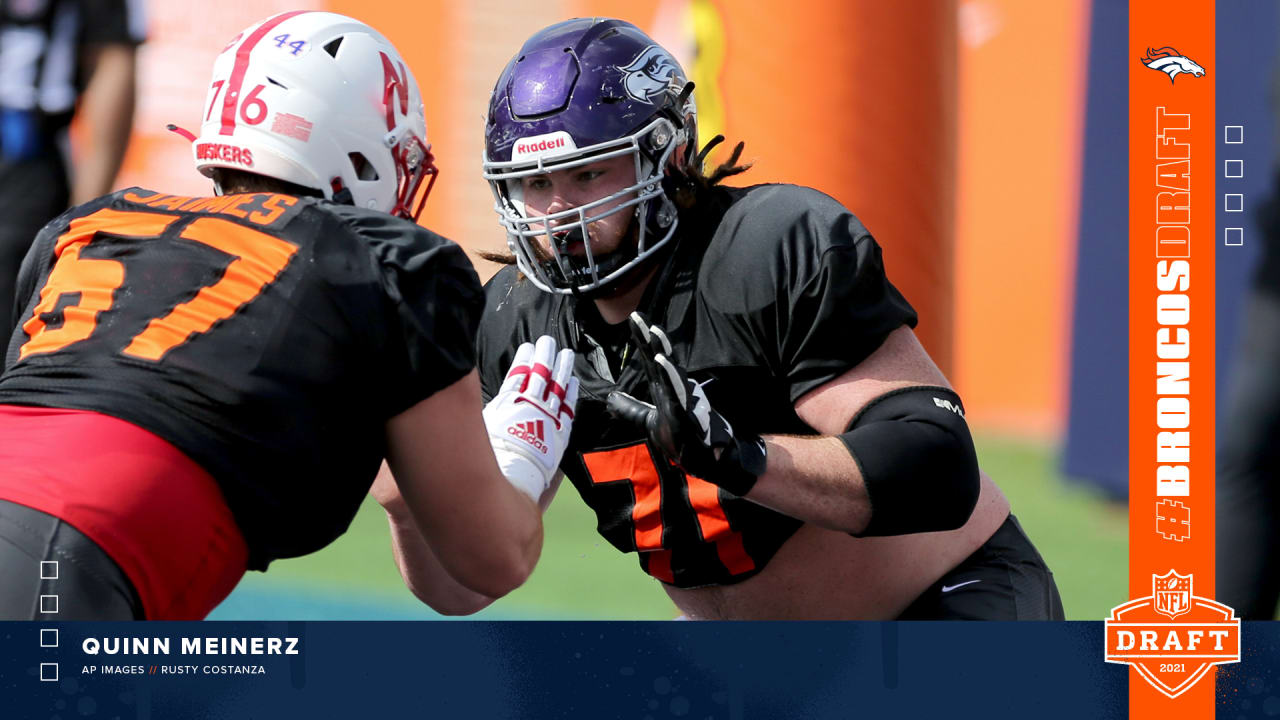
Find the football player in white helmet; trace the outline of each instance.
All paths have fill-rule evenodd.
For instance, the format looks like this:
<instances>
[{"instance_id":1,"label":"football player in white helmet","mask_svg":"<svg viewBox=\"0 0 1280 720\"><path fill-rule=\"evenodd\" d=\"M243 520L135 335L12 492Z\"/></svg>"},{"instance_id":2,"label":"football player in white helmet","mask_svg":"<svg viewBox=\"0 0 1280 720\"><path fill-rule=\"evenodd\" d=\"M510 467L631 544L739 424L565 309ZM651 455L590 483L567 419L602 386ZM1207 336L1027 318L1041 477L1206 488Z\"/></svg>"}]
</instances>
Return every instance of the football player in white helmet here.
<instances>
[{"instance_id":1,"label":"football player in white helmet","mask_svg":"<svg viewBox=\"0 0 1280 720\"><path fill-rule=\"evenodd\" d=\"M200 133L192 145L197 168L220 186L222 169L239 170L288 182L337 202L380 211L416 220L437 173L427 142L423 102L416 81L394 47L381 35L360 21L332 13L299 11L280 14L246 29L229 43L215 61ZM423 180L430 178L426 189L414 204Z\"/></svg>"},{"instance_id":2,"label":"football player in white helmet","mask_svg":"<svg viewBox=\"0 0 1280 720\"><path fill-rule=\"evenodd\" d=\"M567 444L577 392L572 353L544 337L522 347L501 391L483 411L473 348L483 297L476 273L459 246L414 223L435 175L418 86L396 49L379 32L354 19L326 12L288 12L255 23L230 41L216 60L198 138L189 133L197 168L215 182L215 197L183 197L135 187L80 205L48 225L36 239L19 276L19 310L0 379L0 521L0 620L38 618L40 595L61 596L60 619L201 619L231 591L245 571L322 548L346 530L385 459L395 474L373 491L388 513L401 566L405 548L431 547L435 576L410 588L444 613L458 611L450 593L505 594L526 580L541 550L542 530L538 507ZM38 562L75 556L54 580L41 579Z\"/></svg>"}]
</instances>

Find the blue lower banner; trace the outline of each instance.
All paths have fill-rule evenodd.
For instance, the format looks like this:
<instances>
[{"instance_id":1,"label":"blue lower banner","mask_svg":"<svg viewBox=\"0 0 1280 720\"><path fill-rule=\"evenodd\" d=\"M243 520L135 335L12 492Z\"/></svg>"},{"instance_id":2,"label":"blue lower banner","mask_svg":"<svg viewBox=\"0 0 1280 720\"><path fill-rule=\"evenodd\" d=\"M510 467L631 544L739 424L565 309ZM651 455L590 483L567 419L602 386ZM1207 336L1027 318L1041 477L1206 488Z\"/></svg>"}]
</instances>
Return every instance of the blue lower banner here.
<instances>
[{"instance_id":1,"label":"blue lower banner","mask_svg":"<svg viewBox=\"0 0 1280 720\"><path fill-rule=\"evenodd\" d=\"M1103 663L1103 626L1096 622L998 624L914 623L450 622L212 622L204 623L0 623L4 651L0 656L0 716L28 718L172 718L377 717L388 712L447 718L693 718L1007 717L1120 718L1127 710L1127 667ZM1274 670L1258 671L1271 686ZM1251 649L1267 645L1255 636Z\"/></svg>"},{"instance_id":2,"label":"blue lower banner","mask_svg":"<svg viewBox=\"0 0 1280 720\"><path fill-rule=\"evenodd\" d=\"M907 717L967 718L1123 718L1127 712L1128 667L1103 662L1103 624L1098 622L1006 623L366 622L210 622L202 623L0 623L0 717L63 720L88 717L112 720L164 718L376 718L392 713L429 718L624 718L629 720L692 719ZM1280 623L1245 623L1247 642L1241 663L1218 670L1218 717L1231 719L1280 716Z\"/></svg>"}]
</instances>

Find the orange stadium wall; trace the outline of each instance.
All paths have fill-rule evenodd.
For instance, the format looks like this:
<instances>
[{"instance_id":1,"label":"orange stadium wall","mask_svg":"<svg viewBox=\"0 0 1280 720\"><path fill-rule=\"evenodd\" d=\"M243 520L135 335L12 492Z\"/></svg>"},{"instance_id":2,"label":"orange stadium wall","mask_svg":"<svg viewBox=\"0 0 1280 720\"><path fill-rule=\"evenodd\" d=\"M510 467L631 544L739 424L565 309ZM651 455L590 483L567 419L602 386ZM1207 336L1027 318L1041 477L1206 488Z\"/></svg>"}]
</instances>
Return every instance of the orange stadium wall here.
<instances>
[{"instance_id":1,"label":"orange stadium wall","mask_svg":"<svg viewBox=\"0 0 1280 720\"><path fill-rule=\"evenodd\" d=\"M951 1L896 3L799 0L785 4L720 0L669 0L655 4L649 13L637 12L636 4L617 0L580 0L572 5L578 14L616 15L635 22L678 55L696 83L703 142L719 132L727 137L726 148L745 140L745 158L756 164L738 183L787 182L813 186L835 197L856 213L885 248L889 275L920 312L919 337L945 372L952 366L953 215L956 85L956 9Z\"/></svg>"},{"instance_id":2,"label":"orange stadium wall","mask_svg":"<svg viewBox=\"0 0 1280 720\"><path fill-rule=\"evenodd\" d=\"M966 399L970 419L980 427L1050 436L1060 431L1065 416L1068 301L1078 176L1087 4L1066 0L1038 3L1002 0L914 0L903 2L668 0L647 3L618 0L359 2L352 0L230 0L215 14L193 14L176 3L150 3L150 36L140 66L140 99L133 143L118 185L148 184L181 193L207 193L208 183L192 170L188 145L163 129L166 122L198 127L213 54L241 28L267 15L290 9L325 9L358 17L383 31L399 48L422 86L431 142L442 172L422 221L472 250L504 248L488 189L479 176L483 120L489 91L503 65L532 31L561 19L592 14L623 16L675 51L697 82L702 140L719 133L747 143L745 157L756 165L740 182L792 182L818 187L852 208L885 246L889 275L921 312L920 337ZM496 268L476 259L483 278Z\"/></svg>"},{"instance_id":3,"label":"orange stadium wall","mask_svg":"<svg viewBox=\"0 0 1280 720\"><path fill-rule=\"evenodd\" d=\"M1090 2L1074 0L970 0L960 4L959 92L960 96L956 274L956 360L953 381L963 395L971 422L980 428L1057 441L1066 427L1072 287L1079 201Z\"/></svg>"}]
</instances>

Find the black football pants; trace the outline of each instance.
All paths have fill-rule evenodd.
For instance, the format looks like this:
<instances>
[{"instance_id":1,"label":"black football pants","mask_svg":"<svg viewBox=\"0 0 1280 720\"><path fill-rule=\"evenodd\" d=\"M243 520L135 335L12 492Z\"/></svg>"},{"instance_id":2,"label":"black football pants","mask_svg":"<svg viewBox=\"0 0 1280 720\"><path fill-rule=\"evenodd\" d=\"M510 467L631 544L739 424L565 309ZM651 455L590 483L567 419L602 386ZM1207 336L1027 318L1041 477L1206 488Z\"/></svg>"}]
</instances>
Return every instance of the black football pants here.
<instances>
[{"instance_id":1,"label":"black football pants","mask_svg":"<svg viewBox=\"0 0 1280 720\"><path fill-rule=\"evenodd\" d=\"M8 501L0 500L0 621L17 620L35 620L51 622L75 620L136 620L145 618L140 600L132 584L114 561L94 542L70 525L51 515Z\"/></svg>"},{"instance_id":2,"label":"black football pants","mask_svg":"<svg viewBox=\"0 0 1280 720\"><path fill-rule=\"evenodd\" d=\"M1001 621L1030 620L1065 620L1062 602L1051 572L1014 517L1010 515L987 542L922 593L897 619L902 620L978 620Z\"/></svg>"}]
</instances>

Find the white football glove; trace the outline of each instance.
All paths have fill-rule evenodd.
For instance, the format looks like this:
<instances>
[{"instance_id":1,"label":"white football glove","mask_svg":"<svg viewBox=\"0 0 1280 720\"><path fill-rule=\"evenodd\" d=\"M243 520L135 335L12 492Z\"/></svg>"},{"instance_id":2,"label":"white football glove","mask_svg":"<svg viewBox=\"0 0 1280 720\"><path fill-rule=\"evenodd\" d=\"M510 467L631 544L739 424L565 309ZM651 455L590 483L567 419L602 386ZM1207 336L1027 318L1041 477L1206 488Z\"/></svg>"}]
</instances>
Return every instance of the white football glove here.
<instances>
[{"instance_id":1,"label":"white football glove","mask_svg":"<svg viewBox=\"0 0 1280 720\"><path fill-rule=\"evenodd\" d=\"M524 343L518 349L500 391L484 408L483 417L499 467L511 484L537 502L552 482L568 443L578 394L578 379L573 377L574 353L571 349L556 350L556 341L545 334L534 343Z\"/></svg>"}]
</instances>

